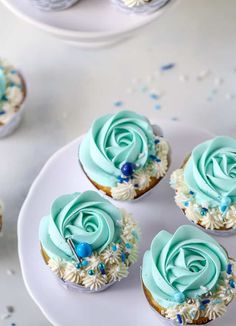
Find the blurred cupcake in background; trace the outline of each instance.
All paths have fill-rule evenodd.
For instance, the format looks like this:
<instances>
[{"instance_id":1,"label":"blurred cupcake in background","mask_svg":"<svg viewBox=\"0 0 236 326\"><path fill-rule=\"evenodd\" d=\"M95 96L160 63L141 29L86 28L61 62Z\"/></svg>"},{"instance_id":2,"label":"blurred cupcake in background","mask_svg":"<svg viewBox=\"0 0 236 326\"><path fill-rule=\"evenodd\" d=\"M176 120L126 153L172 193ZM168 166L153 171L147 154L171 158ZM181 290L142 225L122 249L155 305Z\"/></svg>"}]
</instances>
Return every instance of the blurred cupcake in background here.
<instances>
[{"instance_id":1,"label":"blurred cupcake in background","mask_svg":"<svg viewBox=\"0 0 236 326\"><path fill-rule=\"evenodd\" d=\"M23 111L23 106L26 95L26 87L25 82L20 72L11 65L6 60L0 59L0 138L8 135L14 131L18 126L21 120Z\"/></svg>"},{"instance_id":2,"label":"blurred cupcake in background","mask_svg":"<svg viewBox=\"0 0 236 326\"><path fill-rule=\"evenodd\" d=\"M201 228L217 235L229 235L236 232L236 139L225 136L220 136L203 143L194 148L190 156L186 159L181 168L173 172L171 179L171 185L176 191L175 199L176 203L181 209L189 220Z\"/></svg>"},{"instance_id":3,"label":"blurred cupcake in background","mask_svg":"<svg viewBox=\"0 0 236 326\"><path fill-rule=\"evenodd\" d=\"M152 241L150 249L144 253L142 269L142 284L145 296L151 307L156 311L158 316L167 321L171 321L176 325L203 325L224 315L227 311L228 305L235 299L236 291L236 266L235 262L218 242L204 232L193 226L189 225L183 225L172 234L164 230L158 233ZM221 325L226 325L223 321Z\"/></svg>"},{"instance_id":4,"label":"blurred cupcake in background","mask_svg":"<svg viewBox=\"0 0 236 326\"><path fill-rule=\"evenodd\" d=\"M41 220L39 234L42 255L45 262L67 288L73 288L83 292L95 292L104 290L116 282L128 276L129 272L129 267L137 260L138 254L139 230L136 223L130 214L116 207L96 192L92 191L87 191L83 193L76 193L62 196L55 200L52 206L50 214Z\"/></svg>"},{"instance_id":5,"label":"blurred cupcake in background","mask_svg":"<svg viewBox=\"0 0 236 326\"><path fill-rule=\"evenodd\" d=\"M136 14L149 14L154 12L160 9L167 4L170 0L111 0L115 7L116 7L124 12L131 14L133 13Z\"/></svg>"},{"instance_id":6,"label":"blurred cupcake in background","mask_svg":"<svg viewBox=\"0 0 236 326\"><path fill-rule=\"evenodd\" d=\"M53 11L64 10L76 4L79 0L30 0L33 5L37 8L44 11Z\"/></svg>"}]
</instances>

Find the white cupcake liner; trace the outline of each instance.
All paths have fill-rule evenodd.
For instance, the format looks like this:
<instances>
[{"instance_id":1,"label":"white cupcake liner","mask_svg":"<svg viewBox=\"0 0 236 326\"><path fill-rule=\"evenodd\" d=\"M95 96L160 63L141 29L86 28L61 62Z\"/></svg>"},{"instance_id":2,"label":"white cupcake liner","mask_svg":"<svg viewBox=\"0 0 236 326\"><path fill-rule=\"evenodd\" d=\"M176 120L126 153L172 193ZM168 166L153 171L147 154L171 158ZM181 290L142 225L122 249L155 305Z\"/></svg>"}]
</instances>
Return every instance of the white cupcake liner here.
<instances>
[{"instance_id":1,"label":"white cupcake liner","mask_svg":"<svg viewBox=\"0 0 236 326\"><path fill-rule=\"evenodd\" d=\"M13 133L18 127L22 119L23 114L25 110L25 106L23 102L18 110L11 119L10 121L3 125L0 125L0 138L3 138Z\"/></svg>"},{"instance_id":2,"label":"white cupcake liner","mask_svg":"<svg viewBox=\"0 0 236 326\"><path fill-rule=\"evenodd\" d=\"M204 227L199 225L195 223L191 220L190 222L191 222L197 227L203 231L204 231L209 234L212 235L224 237L228 237L236 234L236 229L223 230L219 230L215 229L213 230L204 228Z\"/></svg>"},{"instance_id":3,"label":"white cupcake liner","mask_svg":"<svg viewBox=\"0 0 236 326\"><path fill-rule=\"evenodd\" d=\"M126 6L122 0L111 0L114 6L119 8L122 11L126 13L133 14L131 13L138 14L150 14L160 9L164 6L169 2L172 0L153 0L143 5L142 5L130 7Z\"/></svg>"},{"instance_id":4,"label":"white cupcake liner","mask_svg":"<svg viewBox=\"0 0 236 326\"><path fill-rule=\"evenodd\" d=\"M57 277L58 282L66 289L68 290L72 289L82 293L98 293L106 290L110 287L115 283L115 281L104 285L105 286L101 286L98 290L92 290L89 288L87 288L78 284L66 281L65 281L62 279Z\"/></svg>"},{"instance_id":5,"label":"white cupcake liner","mask_svg":"<svg viewBox=\"0 0 236 326\"><path fill-rule=\"evenodd\" d=\"M68 8L72 6L78 2L80 0L30 0L31 2L34 6L35 7L41 10L48 11L52 11L63 10Z\"/></svg>"}]
</instances>

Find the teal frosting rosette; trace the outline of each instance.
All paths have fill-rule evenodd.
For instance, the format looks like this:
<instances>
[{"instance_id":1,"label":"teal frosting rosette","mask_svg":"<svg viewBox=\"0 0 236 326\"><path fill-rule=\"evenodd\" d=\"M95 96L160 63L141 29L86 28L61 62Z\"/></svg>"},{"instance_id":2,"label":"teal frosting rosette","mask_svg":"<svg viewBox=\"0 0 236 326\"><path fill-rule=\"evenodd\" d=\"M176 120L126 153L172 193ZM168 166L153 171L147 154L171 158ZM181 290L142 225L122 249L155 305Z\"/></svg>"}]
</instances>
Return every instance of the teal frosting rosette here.
<instances>
[{"instance_id":1,"label":"teal frosting rosette","mask_svg":"<svg viewBox=\"0 0 236 326\"><path fill-rule=\"evenodd\" d=\"M120 235L120 226L121 214L118 208L117 208L104 199L98 194L92 191L88 191L84 193L77 193L62 196L55 200L52 206L50 215L43 218L40 225L40 240L43 247L47 254L51 257L59 257L67 261L70 261L74 259L74 255L69 245L67 240L70 239L75 243L87 243L91 245L92 249L101 252L112 242L116 242Z\"/></svg>"},{"instance_id":2,"label":"teal frosting rosette","mask_svg":"<svg viewBox=\"0 0 236 326\"><path fill-rule=\"evenodd\" d=\"M199 145L194 149L184 169L184 179L189 188L195 193L195 200L202 206L207 203L209 207L215 207L220 206L223 211L232 203L236 203L236 140L233 138L224 136L220 136Z\"/></svg>"},{"instance_id":3,"label":"teal frosting rosette","mask_svg":"<svg viewBox=\"0 0 236 326\"><path fill-rule=\"evenodd\" d=\"M140 168L144 167L151 155L155 156L155 138L151 124L145 117L134 112L128 111L122 111L116 114L109 114L95 120L85 138L82 142L79 149L79 158L85 172L90 179L101 185L109 187L114 187L117 183L117 179L121 174L122 167L128 162L128 163Z\"/></svg>"},{"instance_id":4,"label":"teal frosting rosette","mask_svg":"<svg viewBox=\"0 0 236 326\"><path fill-rule=\"evenodd\" d=\"M96 192L92 191L87 191L83 193L75 193L59 197L53 202L50 214L42 218L39 229L39 238L43 257L45 262L56 275L68 286L90 291L95 291L102 290L123 278L128 276L128 267L138 259L138 252L137 248L139 240L138 227L130 214L116 207Z\"/></svg>"},{"instance_id":5,"label":"teal frosting rosette","mask_svg":"<svg viewBox=\"0 0 236 326\"><path fill-rule=\"evenodd\" d=\"M143 282L145 286L151 293L154 299L161 307L166 308L172 307L180 304L188 299L197 299L210 291L214 291L219 283L223 272L225 272L229 263L228 257L224 249L211 237L195 227L186 225L180 227L173 235L166 231L159 232L153 240L151 244L151 248L145 254L143 259L142 274Z\"/></svg>"}]
</instances>

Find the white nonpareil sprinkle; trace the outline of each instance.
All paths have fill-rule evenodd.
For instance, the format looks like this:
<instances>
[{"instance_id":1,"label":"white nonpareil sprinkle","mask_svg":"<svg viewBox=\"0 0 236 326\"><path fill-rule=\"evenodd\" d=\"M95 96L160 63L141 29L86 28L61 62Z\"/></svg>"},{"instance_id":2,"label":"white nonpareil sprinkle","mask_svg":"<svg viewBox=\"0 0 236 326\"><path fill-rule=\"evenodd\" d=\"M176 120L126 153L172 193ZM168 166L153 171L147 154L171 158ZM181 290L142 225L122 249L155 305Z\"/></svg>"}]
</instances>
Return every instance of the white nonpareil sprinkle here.
<instances>
[{"instance_id":1,"label":"white nonpareil sprinkle","mask_svg":"<svg viewBox=\"0 0 236 326\"><path fill-rule=\"evenodd\" d=\"M210 70L208 69L204 69L206 70L202 70L197 76L197 80L201 81L207 78L210 74Z\"/></svg>"}]
</instances>

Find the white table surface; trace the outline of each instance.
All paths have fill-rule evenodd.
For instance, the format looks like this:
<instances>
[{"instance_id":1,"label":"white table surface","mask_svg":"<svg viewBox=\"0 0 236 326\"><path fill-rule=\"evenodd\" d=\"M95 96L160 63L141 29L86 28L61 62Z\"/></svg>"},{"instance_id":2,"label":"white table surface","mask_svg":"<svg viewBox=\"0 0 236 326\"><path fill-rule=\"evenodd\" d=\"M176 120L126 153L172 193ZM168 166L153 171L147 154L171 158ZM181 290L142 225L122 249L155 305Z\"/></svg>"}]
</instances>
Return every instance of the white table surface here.
<instances>
[{"instance_id":1,"label":"white table surface","mask_svg":"<svg viewBox=\"0 0 236 326\"><path fill-rule=\"evenodd\" d=\"M22 281L18 260L16 230L18 213L32 182L48 158L59 148L87 130L93 118L107 112L115 112L119 110L113 103L121 99L124 103L123 108L133 109L152 118L179 119L209 130L218 134L228 134L236 136L236 115L235 111L236 97L236 45L235 41L236 29L235 16L236 4L234 0L223 1L219 0L182 0L179 5L141 32L136 38L112 48L94 51L85 51L70 47L17 19L0 4L0 56L7 58L22 69L28 84L27 112L21 127L14 135L0 141L1 158L0 163L0 196L5 203L4 234L0 241L0 317L4 314L6 306L13 305L16 312L8 319L0 321L0 325L9 325L14 322L19 326L45 326L49 324L27 294ZM140 91L143 86L162 94L160 100L161 110L154 110L155 101L149 98L149 91L144 92ZM158 72L160 65L170 62L176 63L176 67L160 76ZM197 80L197 75L207 70L211 71L209 75L201 81ZM185 74L189 81L181 82L178 78ZM15 274L10 277L7 273L8 268L14 270ZM220 86L216 86L218 77L224 81Z\"/></svg>"}]
</instances>

